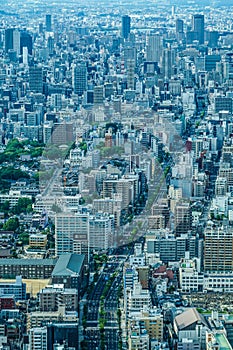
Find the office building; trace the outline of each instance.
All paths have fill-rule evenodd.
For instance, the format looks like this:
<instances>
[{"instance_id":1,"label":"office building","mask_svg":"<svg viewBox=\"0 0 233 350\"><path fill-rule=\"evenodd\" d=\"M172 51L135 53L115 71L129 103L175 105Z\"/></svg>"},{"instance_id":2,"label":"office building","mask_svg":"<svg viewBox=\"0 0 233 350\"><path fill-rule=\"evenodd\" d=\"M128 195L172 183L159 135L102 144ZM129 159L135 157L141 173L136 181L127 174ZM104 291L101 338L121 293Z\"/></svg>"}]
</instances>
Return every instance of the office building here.
<instances>
[{"instance_id":1,"label":"office building","mask_svg":"<svg viewBox=\"0 0 233 350\"><path fill-rule=\"evenodd\" d=\"M58 145L70 144L71 143L74 141L74 135L73 131L74 127L72 122L64 122L62 123L54 123L53 127L52 138L52 143Z\"/></svg>"},{"instance_id":2,"label":"office building","mask_svg":"<svg viewBox=\"0 0 233 350\"><path fill-rule=\"evenodd\" d=\"M79 332L78 327L78 323L76 322L68 322L64 323L58 322L54 323L56 322L52 323L47 326L48 342L48 346L47 350L52 350L56 349L55 344L60 346L64 345L64 349L68 349L77 350L79 349L79 340L78 336Z\"/></svg>"},{"instance_id":3,"label":"office building","mask_svg":"<svg viewBox=\"0 0 233 350\"><path fill-rule=\"evenodd\" d=\"M178 37L179 33L183 33L184 31L184 24L183 20L179 19L177 19L176 22L176 34Z\"/></svg>"},{"instance_id":4,"label":"office building","mask_svg":"<svg viewBox=\"0 0 233 350\"><path fill-rule=\"evenodd\" d=\"M32 55L32 50L33 46L32 41L32 37L28 32L24 31L23 30L20 34L20 53L22 56L23 52L23 48L26 47L27 47L28 51L28 54L31 55Z\"/></svg>"},{"instance_id":5,"label":"office building","mask_svg":"<svg viewBox=\"0 0 233 350\"><path fill-rule=\"evenodd\" d=\"M146 242L147 252L150 254L157 254L163 262L167 263L170 261L178 261L185 257L185 252L188 250L191 258L198 256L198 240L196 237L189 235L183 235L179 237L175 237L174 235L170 233L166 230L156 230L149 232L146 236Z\"/></svg>"},{"instance_id":6,"label":"office building","mask_svg":"<svg viewBox=\"0 0 233 350\"><path fill-rule=\"evenodd\" d=\"M89 258L89 214L79 214L81 213L73 214L64 213L60 214L57 214L55 218L55 253L58 257L64 253L70 253L85 254L88 260Z\"/></svg>"},{"instance_id":7,"label":"office building","mask_svg":"<svg viewBox=\"0 0 233 350\"><path fill-rule=\"evenodd\" d=\"M52 16L50 14L46 14L45 23L46 30L47 32L51 32L52 30Z\"/></svg>"},{"instance_id":8,"label":"office building","mask_svg":"<svg viewBox=\"0 0 233 350\"><path fill-rule=\"evenodd\" d=\"M43 73L42 66L33 66L29 67L29 86L31 91L37 93L43 93Z\"/></svg>"},{"instance_id":9,"label":"office building","mask_svg":"<svg viewBox=\"0 0 233 350\"><path fill-rule=\"evenodd\" d=\"M7 28L5 31L5 52L7 53L8 51L13 49L13 35L14 29L12 28Z\"/></svg>"},{"instance_id":10,"label":"office building","mask_svg":"<svg viewBox=\"0 0 233 350\"><path fill-rule=\"evenodd\" d=\"M175 210L175 214L174 212L175 218L175 232L177 236L179 236L183 234L187 234L190 229L191 231L192 224L192 220L191 209L189 201L180 200L180 201L176 203Z\"/></svg>"},{"instance_id":11,"label":"office building","mask_svg":"<svg viewBox=\"0 0 233 350\"><path fill-rule=\"evenodd\" d=\"M72 74L72 81L73 89L74 93L80 95L78 96L82 96L84 92L87 88L87 68L85 63L79 63L74 66L73 65Z\"/></svg>"},{"instance_id":12,"label":"office building","mask_svg":"<svg viewBox=\"0 0 233 350\"><path fill-rule=\"evenodd\" d=\"M113 237L112 235L113 231L114 223L114 217L107 214L98 214L95 216L91 216L89 220L89 243L90 249L99 250L107 250L111 245Z\"/></svg>"},{"instance_id":13,"label":"office building","mask_svg":"<svg viewBox=\"0 0 233 350\"><path fill-rule=\"evenodd\" d=\"M204 15L196 14L197 15L193 15L192 20L192 29L195 34L196 38L196 40L198 40L200 45L204 44Z\"/></svg>"},{"instance_id":14,"label":"office building","mask_svg":"<svg viewBox=\"0 0 233 350\"><path fill-rule=\"evenodd\" d=\"M123 17L122 15L122 23L121 32L122 36L124 39L128 39L128 37L130 33L131 23L131 19L128 15L124 15Z\"/></svg>"},{"instance_id":15,"label":"office building","mask_svg":"<svg viewBox=\"0 0 233 350\"><path fill-rule=\"evenodd\" d=\"M95 105L99 105L103 104L104 98L104 91L103 86L95 86L94 89L94 103Z\"/></svg>"},{"instance_id":16,"label":"office building","mask_svg":"<svg viewBox=\"0 0 233 350\"><path fill-rule=\"evenodd\" d=\"M162 64L163 75L165 79L170 79L172 74L172 52L170 48L166 48L168 49L164 49L163 53Z\"/></svg>"},{"instance_id":17,"label":"office building","mask_svg":"<svg viewBox=\"0 0 233 350\"><path fill-rule=\"evenodd\" d=\"M135 63L134 59L128 59L127 62L127 88L131 90L134 90L135 86Z\"/></svg>"},{"instance_id":18,"label":"office building","mask_svg":"<svg viewBox=\"0 0 233 350\"><path fill-rule=\"evenodd\" d=\"M13 49L16 53L17 57L19 56L20 52L20 33L18 29L14 29L13 34Z\"/></svg>"},{"instance_id":19,"label":"office building","mask_svg":"<svg viewBox=\"0 0 233 350\"><path fill-rule=\"evenodd\" d=\"M151 62L158 62L159 64L162 51L162 46L161 35L157 33L149 34L146 37L146 61Z\"/></svg>"}]
</instances>

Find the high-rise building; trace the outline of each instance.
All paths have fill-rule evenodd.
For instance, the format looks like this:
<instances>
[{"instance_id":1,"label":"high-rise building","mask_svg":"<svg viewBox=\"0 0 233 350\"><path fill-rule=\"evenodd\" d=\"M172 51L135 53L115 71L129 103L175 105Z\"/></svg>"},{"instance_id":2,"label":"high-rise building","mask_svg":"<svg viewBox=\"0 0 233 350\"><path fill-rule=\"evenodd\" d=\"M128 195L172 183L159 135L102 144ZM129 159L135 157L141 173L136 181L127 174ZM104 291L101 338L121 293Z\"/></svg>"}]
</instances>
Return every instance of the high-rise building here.
<instances>
[{"instance_id":1,"label":"high-rise building","mask_svg":"<svg viewBox=\"0 0 233 350\"><path fill-rule=\"evenodd\" d=\"M155 34L148 34L146 38L146 60L150 62L159 62L161 57L162 49L161 35L157 33Z\"/></svg>"},{"instance_id":2,"label":"high-rise building","mask_svg":"<svg viewBox=\"0 0 233 350\"><path fill-rule=\"evenodd\" d=\"M95 105L99 105L103 104L104 94L103 86L95 86L94 89L94 103Z\"/></svg>"},{"instance_id":3,"label":"high-rise building","mask_svg":"<svg viewBox=\"0 0 233 350\"><path fill-rule=\"evenodd\" d=\"M20 33L18 29L14 28L9 28L5 30L5 51L6 53L10 51L8 50L13 50L15 51L17 56L19 55L20 51Z\"/></svg>"},{"instance_id":4,"label":"high-rise building","mask_svg":"<svg viewBox=\"0 0 233 350\"><path fill-rule=\"evenodd\" d=\"M199 42L199 44L204 44L204 15L196 14L197 15L193 15L192 20L192 30L195 34L196 32L196 38Z\"/></svg>"},{"instance_id":5,"label":"high-rise building","mask_svg":"<svg viewBox=\"0 0 233 350\"><path fill-rule=\"evenodd\" d=\"M23 48L26 47L27 47L28 51L28 54L31 55L32 55L32 48L33 46L32 41L32 37L28 32L24 31L20 33L20 54L24 53L23 52Z\"/></svg>"},{"instance_id":6,"label":"high-rise building","mask_svg":"<svg viewBox=\"0 0 233 350\"><path fill-rule=\"evenodd\" d=\"M204 270L210 272L233 272L233 235L232 228L228 227L215 227L211 221L207 226L205 231L204 254Z\"/></svg>"},{"instance_id":7,"label":"high-rise building","mask_svg":"<svg viewBox=\"0 0 233 350\"><path fill-rule=\"evenodd\" d=\"M7 52L12 49L13 49L13 36L14 28L7 28L5 31L5 52Z\"/></svg>"},{"instance_id":8,"label":"high-rise building","mask_svg":"<svg viewBox=\"0 0 233 350\"><path fill-rule=\"evenodd\" d=\"M14 29L13 34L13 49L16 53L17 56L19 56L20 52L20 33L18 29Z\"/></svg>"},{"instance_id":9,"label":"high-rise building","mask_svg":"<svg viewBox=\"0 0 233 350\"><path fill-rule=\"evenodd\" d=\"M183 200L181 200L176 204L175 209L175 231L177 236L179 236L183 234L187 234L190 229L191 231L192 218L190 204L188 200L187 201Z\"/></svg>"},{"instance_id":10,"label":"high-rise building","mask_svg":"<svg viewBox=\"0 0 233 350\"><path fill-rule=\"evenodd\" d=\"M45 21L46 23L45 22L46 27L46 31L49 32L53 31L52 30L52 18L50 14L47 14L46 17Z\"/></svg>"},{"instance_id":11,"label":"high-rise building","mask_svg":"<svg viewBox=\"0 0 233 350\"><path fill-rule=\"evenodd\" d=\"M131 23L131 19L128 15L124 15L123 17L122 15L122 25L121 29L122 33L122 37L125 39L127 39L130 33Z\"/></svg>"},{"instance_id":12,"label":"high-rise building","mask_svg":"<svg viewBox=\"0 0 233 350\"><path fill-rule=\"evenodd\" d=\"M131 90L135 90L134 89L135 81L134 83L135 75L135 60L133 59L128 59L127 64L127 88Z\"/></svg>"},{"instance_id":13,"label":"high-rise building","mask_svg":"<svg viewBox=\"0 0 233 350\"><path fill-rule=\"evenodd\" d=\"M31 91L37 93L43 93L43 75L42 66L31 66L29 69L29 86Z\"/></svg>"},{"instance_id":14,"label":"high-rise building","mask_svg":"<svg viewBox=\"0 0 233 350\"><path fill-rule=\"evenodd\" d=\"M74 141L73 124L72 122L66 122L62 123L54 123L52 137L52 143L59 145L64 144L66 144Z\"/></svg>"},{"instance_id":15,"label":"high-rise building","mask_svg":"<svg viewBox=\"0 0 233 350\"><path fill-rule=\"evenodd\" d=\"M177 19L176 22L176 34L181 33L183 33L184 25L184 24L183 20L179 19Z\"/></svg>"},{"instance_id":16,"label":"high-rise building","mask_svg":"<svg viewBox=\"0 0 233 350\"><path fill-rule=\"evenodd\" d=\"M23 47L23 64L27 66L28 64L28 48L27 47Z\"/></svg>"},{"instance_id":17,"label":"high-rise building","mask_svg":"<svg viewBox=\"0 0 233 350\"><path fill-rule=\"evenodd\" d=\"M74 214L63 213L61 214L57 214L55 218L55 253L57 257L64 253L71 253L86 254L87 259L89 255L89 214L84 214L80 213Z\"/></svg>"},{"instance_id":18,"label":"high-rise building","mask_svg":"<svg viewBox=\"0 0 233 350\"><path fill-rule=\"evenodd\" d=\"M111 244L111 239L114 223L114 217L107 214L97 214L96 216L90 217L89 224L90 224L89 231L89 242L90 248L97 250L99 249L101 250L105 250L109 248Z\"/></svg>"},{"instance_id":19,"label":"high-rise building","mask_svg":"<svg viewBox=\"0 0 233 350\"><path fill-rule=\"evenodd\" d=\"M163 59L162 66L164 78L169 79L171 78L172 72L172 52L170 48L165 48L163 52Z\"/></svg>"},{"instance_id":20,"label":"high-rise building","mask_svg":"<svg viewBox=\"0 0 233 350\"><path fill-rule=\"evenodd\" d=\"M184 24L183 20L179 19L177 19L176 22L176 37L178 41L182 40L184 36Z\"/></svg>"},{"instance_id":21,"label":"high-rise building","mask_svg":"<svg viewBox=\"0 0 233 350\"><path fill-rule=\"evenodd\" d=\"M79 95L79 96L83 95L84 91L86 91L87 87L87 68L85 64L86 63L79 63L73 67L72 74L72 82L74 93Z\"/></svg>"},{"instance_id":22,"label":"high-rise building","mask_svg":"<svg viewBox=\"0 0 233 350\"><path fill-rule=\"evenodd\" d=\"M29 346L30 350L47 350L47 327L37 327L35 328L31 328L29 331Z\"/></svg>"}]
</instances>

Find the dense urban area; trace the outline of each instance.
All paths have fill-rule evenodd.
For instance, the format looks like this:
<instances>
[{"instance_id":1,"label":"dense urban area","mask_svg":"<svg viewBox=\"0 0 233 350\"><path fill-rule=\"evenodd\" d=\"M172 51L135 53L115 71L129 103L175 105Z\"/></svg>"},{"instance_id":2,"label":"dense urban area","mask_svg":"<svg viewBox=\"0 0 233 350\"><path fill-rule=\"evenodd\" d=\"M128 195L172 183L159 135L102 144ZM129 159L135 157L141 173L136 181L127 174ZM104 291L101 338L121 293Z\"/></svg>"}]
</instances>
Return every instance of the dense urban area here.
<instances>
[{"instance_id":1,"label":"dense urban area","mask_svg":"<svg viewBox=\"0 0 233 350\"><path fill-rule=\"evenodd\" d=\"M233 0L210 0L88 1L27 1L0 0L0 328L0 350L233 350L233 9Z\"/></svg>"}]
</instances>

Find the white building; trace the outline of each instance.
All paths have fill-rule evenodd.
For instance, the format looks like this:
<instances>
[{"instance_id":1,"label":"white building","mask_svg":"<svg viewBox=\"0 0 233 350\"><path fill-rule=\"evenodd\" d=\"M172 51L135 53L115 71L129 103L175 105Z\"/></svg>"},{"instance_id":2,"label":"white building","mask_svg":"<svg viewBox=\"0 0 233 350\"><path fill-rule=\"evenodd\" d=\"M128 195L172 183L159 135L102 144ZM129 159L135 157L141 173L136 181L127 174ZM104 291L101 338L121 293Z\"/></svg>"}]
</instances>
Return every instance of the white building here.
<instances>
[{"instance_id":1,"label":"white building","mask_svg":"<svg viewBox=\"0 0 233 350\"><path fill-rule=\"evenodd\" d=\"M47 350L47 327L38 327L36 328L31 328L29 331L29 349L32 350Z\"/></svg>"}]
</instances>

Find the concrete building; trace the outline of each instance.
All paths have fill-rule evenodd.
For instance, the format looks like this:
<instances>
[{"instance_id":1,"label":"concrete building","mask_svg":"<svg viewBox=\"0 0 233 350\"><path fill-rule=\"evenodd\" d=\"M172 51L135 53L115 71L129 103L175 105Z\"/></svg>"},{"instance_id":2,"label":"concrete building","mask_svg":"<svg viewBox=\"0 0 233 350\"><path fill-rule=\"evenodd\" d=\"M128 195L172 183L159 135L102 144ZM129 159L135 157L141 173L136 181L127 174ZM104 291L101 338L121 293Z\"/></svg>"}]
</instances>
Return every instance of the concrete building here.
<instances>
[{"instance_id":1,"label":"concrete building","mask_svg":"<svg viewBox=\"0 0 233 350\"><path fill-rule=\"evenodd\" d=\"M206 272L233 272L233 235L232 228L228 226L229 227L216 226L213 222L209 222L205 230L204 255L204 268Z\"/></svg>"},{"instance_id":2,"label":"concrete building","mask_svg":"<svg viewBox=\"0 0 233 350\"><path fill-rule=\"evenodd\" d=\"M12 259L2 258L0 266L0 276L3 278L14 278L17 276L22 276L23 278L38 279L46 279L51 277L51 274L55 266L57 259Z\"/></svg>"},{"instance_id":3,"label":"concrete building","mask_svg":"<svg viewBox=\"0 0 233 350\"><path fill-rule=\"evenodd\" d=\"M112 236L114 224L114 220L113 216L109 216L108 214L97 214L94 216L90 216L89 223L89 243L90 249L99 250L106 250L111 246L113 237Z\"/></svg>"},{"instance_id":4,"label":"concrete building","mask_svg":"<svg viewBox=\"0 0 233 350\"><path fill-rule=\"evenodd\" d=\"M64 213L60 214L57 214L55 218L55 252L57 257L64 253L70 253L85 254L88 262L89 258L89 214L85 214L79 213L75 214Z\"/></svg>"},{"instance_id":5,"label":"concrete building","mask_svg":"<svg viewBox=\"0 0 233 350\"><path fill-rule=\"evenodd\" d=\"M192 223L192 218L190 205L189 201L181 200L180 201L176 203L175 210L175 231L177 236L179 236L182 234L187 234L190 229L191 231Z\"/></svg>"},{"instance_id":6,"label":"concrete building","mask_svg":"<svg viewBox=\"0 0 233 350\"><path fill-rule=\"evenodd\" d=\"M72 81L73 89L74 93L80 95L78 96L82 96L85 90L86 92L87 88L87 68L85 63L78 63L77 65L73 66L72 73Z\"/></svg>"},{"instance_id":7,"label":"concrete building","mask_svg":"<svg viewBox=\"0 0 233 350\"><path fill-rule=\"evenodd\" d=\"M85 256L78 254L71 254L67 253L61 255L58 260L56 264L52 273L52 284L63 284L65 288L75 288L78 290L85 286L85 281L84 276L85 270L84 266Z\"/></svg>"},{"instance_id":8,"label":"concrete building","mask_svg":"<svg viewBox=\"0 0 233 350\"><path fill-rule=\"evenodd\" d=\"M75 324L78 320L78 315L76 311L71 312L71 311L67 312L65 311L65 307L60 307L57 311L41 312L37 311L27 314L27 329L30 330L31 328L35 328L40 327L44 324L48 324L51 322L75 322Z\"/></svg>"},{"instance_id":9,"label":"concrete building","mask_svg":"<svg viewBox=\"0 0 233 350\"><path fill-rule=\"evenodd\" d=\"M54 284L54 285L41 289L39 293L39 305L40 311L56 311L58 310L60 306L65 306L66 311L77 311L78 309L78 293L77 289L73 288L64 288L64 285L58 285Z\"/></svg>"},{"instance_id":10,"label":"concrete building","mask_svg":"<svg viewBox=\"0 0 233 350\"><path fill-rule=\"evenodd\" d=\"M43 234L39 234L39 233L37 234L31 234L29 237L29 245L30 247L39 248L45 249L47 244L47 235Z\"/></svg>"},{"instance_id":11,"label":"concrete building","mask_svg":"<svg viewBox=\"0 0 233 350\"><path fill-rule=\"evenodd\" d=\"M43 73L42 66L30 66L29 69L29 86L31 91L37 93L43 93Z\"/></svg>"},{"instance_id":12,"label":"concrete building","mask_svg":"<svg viewBox=\"0 0 233 350\"><path fill-rule=\"evenodd\" d=\"M183 312L175 317L174 322L174 330L178 338L178 344L182 345L182 340L185 339L190 339L196 342L196 344L199 343L200 348L204 348L206 341L205 336L206 338L206 332L208 328L207 324L203 316L199 314L197 310L194 308L188 308Z\"/></svg>"},{"instance_id":13,"label":"concrete building","mask_svg":"<svg viewBox=\"0 0 233 350\"><path fill-rule=\"evenodd\" d=\"M47 327L37 327L35 328L31 328L29 331L29 349L32 350L47 350Z\"/></svg>"},{"instance_id":14,"label":"concrete building","mask_svg":"<svg viewBox=\"0 0 233 350\"><path fill-rule=\"evenodd\" d=\"M22 282L22 277L20 276L16 276L16 280L15 283L11 282L0 282L0 295L14 295L15 301L24 300L26 300L26 284Z\"/></svg>"}]
</instances>

